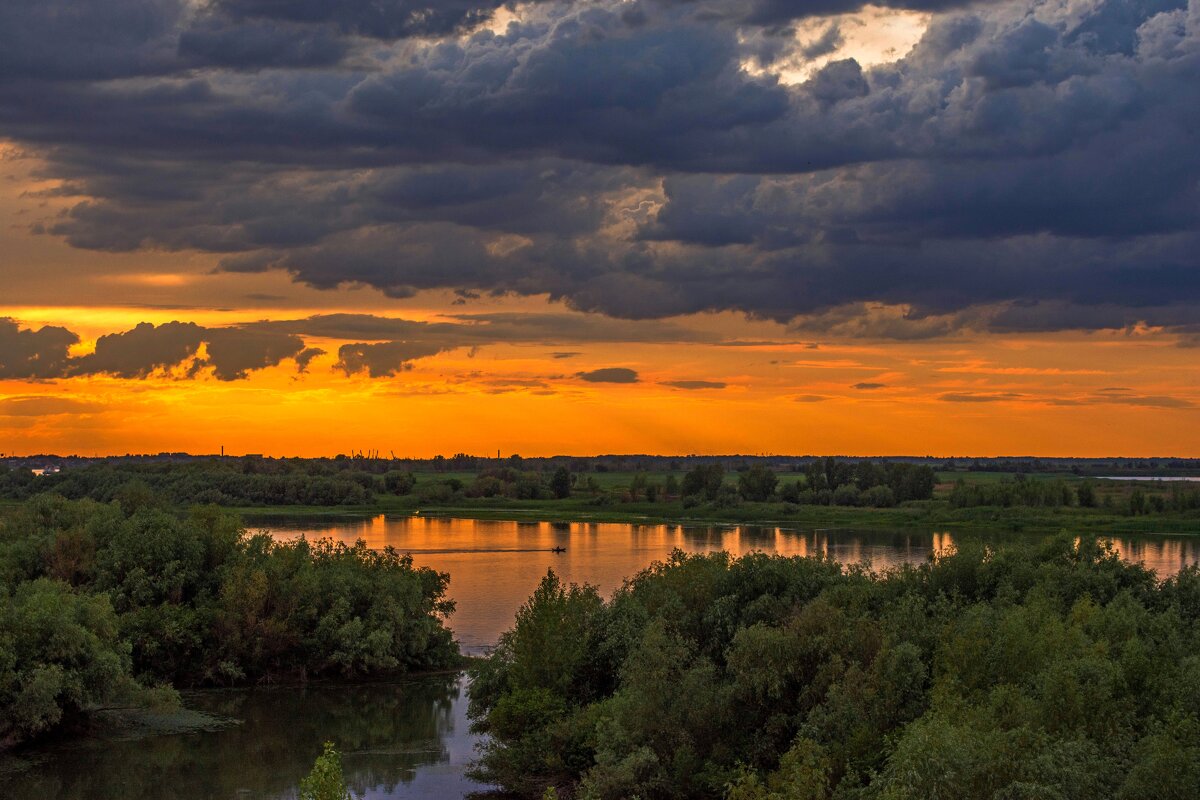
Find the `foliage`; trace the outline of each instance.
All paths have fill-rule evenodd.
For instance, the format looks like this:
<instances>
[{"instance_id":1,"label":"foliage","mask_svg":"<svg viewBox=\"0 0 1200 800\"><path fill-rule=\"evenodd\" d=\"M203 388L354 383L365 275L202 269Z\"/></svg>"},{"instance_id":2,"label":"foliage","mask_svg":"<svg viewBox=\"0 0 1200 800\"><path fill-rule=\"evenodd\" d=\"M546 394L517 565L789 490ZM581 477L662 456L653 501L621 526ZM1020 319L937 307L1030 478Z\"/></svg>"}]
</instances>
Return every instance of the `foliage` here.
<instances>
[{"instance_id":1,"label":"foliage","mask_svg":"<svg viewBox=\"0 0 1200 800\"><path fill-rule=\"evenodd\" d=\"M1035 547L987 548L969 543L928 563L875 574L820 558L676 554L633 578L606 603L587 587L563 586L552 573L543 582L495 653L475 671L470 710L476 728L488 734L476 772L521 797L542 797L551 788L561 795L595 800L728 797L732 800L851 798L1186 797L1200 790L1200 569L1193 567L1162 583L1141 566L1124 563L1105 545L1062 535Z\"/></svg>"},{"instance_id":2,"label":"foliage","mask_svg":"<svg viewBox=\"0 0 1200 800\"><path fill-rule=\"evenodd\" d=\"M196 508L183 519L151 506L136 507L128 517L122 507L41 494L10 515L0 529L0 596L5 602L0 619L0 718L12 721L0 736L37 734L123 688L136 688L131 675L146 686L166 682L181 686L240 683L277 677L354 676L448 667L457 663L458 651L443 620L454 608L445 598L448 575L413 566L411 558L390 548L373 552L361 542L351 546L329 540L276 542L264 534L248 536L235 517L212 507Z\"/></svg>"},{"instance_id":3,"label":"foliage","mask_svg":"<svg viewBox=\"0 0 1200 800\"><path fill-rule=\"evenodd\" d=\"M412 473L394 472L378 475L355 469L351 463L333 464L324 462L280 461L248 458L174 463L126 464L104 464L68 470L35 478L27 471L18 471L29 477L17 480L0 474L0 496L15 499L25 499L37 493L52 492L71 499L91 499L106 503L116 500L128 514L146 505L159 504L174 506L211 503L230 506L283 505L358 505L371 503L375 493L407 494L413 490Z\"/></svg>"},{"instance_id":4,"label":"foliage","mask_svg":"<svg viewBox=\"0 0 1200 800\"><path fill-rule=\"evenodd\" d=\"M299 783L298 800L352 800L351 794L346 787L340 755L332 742L325 742L322 754L316 759L312 771Z\"/></svg>"},{"instance_id":5,"label":"foliage","mask_svg":"<svg viewBox=\"0 0 1200 800\"><path fill-rule=\"evenodd\" d=\"M137 688L130 677L129 646L119 639L117 617L106 595L80 596L60 582L44 578L20 584L11 596L5 591L0 611L0 747L43 733L92 707Z\"/></svg>"},{"instance_id":6,"label":"foliage","mask_svg":"<svg viewBox=\"0 0 1200 800\"><path fill-rule=\"evenodd\" d=\"M724 469L719 463L697 465L684 476L681 486L681 492L684 497L698 497L711 501L715 499L722 485L724 477Z\"/></svg>"},{"instance_id":7,"label":"foliage","mask_svg":"<svg viewBox=\"0 0 1200 800\"><path fill-rule=\"evenodd\" d=\"M778 478L775 472L764 466L755 466L740 473L738 479L738 490L743 498L750 501L762 502L768 500L772 495L778 482Z\"/></svg>"}]
</instances>

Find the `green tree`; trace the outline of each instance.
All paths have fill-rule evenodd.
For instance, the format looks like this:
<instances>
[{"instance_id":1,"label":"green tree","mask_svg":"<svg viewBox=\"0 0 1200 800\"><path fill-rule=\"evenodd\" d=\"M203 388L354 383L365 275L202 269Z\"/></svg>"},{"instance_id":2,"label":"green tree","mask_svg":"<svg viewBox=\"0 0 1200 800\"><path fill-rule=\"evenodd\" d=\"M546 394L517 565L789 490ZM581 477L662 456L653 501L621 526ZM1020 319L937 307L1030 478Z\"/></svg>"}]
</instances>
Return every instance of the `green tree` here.
<instances>
[{"instance_id":1,"label":"green tree","mask_svg":"<svg viewBox=\"0 0 1200 800\"><path fill-rule=\"evenodd\" d=\"M740 473L738 479L738 490L742 497L749 501L760 502L766 501L772 496L778 482L778 477L774 471L764 466L755 466Z\"/></svg>"},{"instance_id":2,"label":"green tree","mask_svg":"<svg viewBox=\"0 0 1200 800\"><path fill-rule=\"evenodd\" d=\"M566 467L560 466L555 471L552 476L550 483L551 490L557 499L564 499L570 497L572 486L572 477L570 472Z\"/></svg>"},{"instance_id":3,"label":"green tree","mask_svg":"<svg viewBox=\"0 0 1200 800\"><path fill-rule=\"evenodd\" d=\"M701 498L708 501L715 499L723 483L724 477L724 469L719 463L698 465L684 475L680 492L685 497Z\"/></svg>"},{"instance_id":4,"label":"green tree","mask_svg":"<svg viewBox=\"0 0 1200 800\"><path fill-rule=\"evenodd\" d=\"M48 731L65 720L119 696L136 692L138 688L130 676L129 647L120 640L117 617L106 595L89 596L76 594L67 585L44 578L20 585L14 594L0 599L0 746L16 743Z\"/></svg>"},{"instance_id":5,"label":"green tree","mask_svg":"<svg viewBox=\"0 0 1200 800\"><path fill-rule=\"evenodd\" d=\"M332 742L326 742L322 753L315 761L312 771L299 783L298 800L352 800L352 796L346 787L340 755Z\"/></svg>"}]
</instances>

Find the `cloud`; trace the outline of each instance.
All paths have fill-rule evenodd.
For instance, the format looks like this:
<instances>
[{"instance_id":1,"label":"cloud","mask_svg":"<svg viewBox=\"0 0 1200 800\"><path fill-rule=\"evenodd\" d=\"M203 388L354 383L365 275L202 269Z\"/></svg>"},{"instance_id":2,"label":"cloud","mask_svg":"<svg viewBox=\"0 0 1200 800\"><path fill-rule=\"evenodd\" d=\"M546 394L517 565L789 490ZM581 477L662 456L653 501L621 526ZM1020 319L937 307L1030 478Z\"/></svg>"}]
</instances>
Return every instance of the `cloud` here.
<instances>
[{"instance_id":1,"label":"cloud","mask_svg":"<svg viewBox=\"0 0 1200 800\"><path fill-rule=\"evenodd\" d=\"M100 404L66 397L30 395L0 398L0 416L11 417L38 417L64 415L91 414L103 411L104 407Z\"/></svg>"},{"instance_id":2,"label":"cloud","mask_svg":"<svg viewBox=\"0 0 1200 800\"><path fill-rule=\"evenodd\" d=\"M92 353L72 358L68 350L81 339L67 328L22 329L16 320L0 318L0 379L50 379L103 374L132 380L170 372L175 378L193 378L210 373L220 381L244 380L250 373L292 360L302 374L326 349L306 343L311 339L342 341L334 368L348 375L365 373L373 377L391 376L411 368L412 362L448 351L503 343L524 344L640 342L659 343L720 341L717 336L669 321L628 322L579 313L503 313L455 315L443 323L363 314L331 314L291 320L260 321L222 327L205 327L192 322L140 323L130 330L100 335ZM567 358L579 355L578 351L555 351L552 358ZM597 370L595 380L603 380L607 370ZM617 382L629 370L616 369Z\"/></svg>"},{"instance_id":3,"label":"cloud","mask_svg":"<svg viewBox=\"0 0 1200 800\"><path fill-rule=\"evenodd\" d=\"M92 353L77 357L69 356L69 348L80 341L78 335L62 327L22 330L16 320L0 319L0 378L29 379L51 379L101 374L130 379L144 378L154 373L186 367L186 377L193 377L210 368L217 379L227 381L244 379L249 372L277 365L285 360L303 356L305 349L301 338L293 334L249 327L206 328L191 322L140 323L131 330L99 336ZM312 354L304 357L303 366L311 360Z\"/></svg>"},{"instance_id":4,"label":"cloud","mask_svg":"<svg viewBox=\"0 0 1200 800\"><path fill-rule=\"evenodd\" d=\"M576 373L576 377L586 382L599 383L609 383L630 384L639 382L638 373L632 369L624 368L601 368L595 370Z\"/></svg>"},{"instance_id":5,"label":"cloud","mask_svg":"<svg viewBox=\"0 0 1200 800\"><path fill-rule=\"evenodd\" d=\"M1137 394L1128 389L1122 388L1107 388L1085 398L1083 402L1117 404L1156 408L1186 409L1195 408L1196 404L1189 399L1171 396Z\"/></svg>"},{"instance_id":6,"label":"cloud","mask_svg":"<svg viewBox=\"0 0 1200 800\"><path fill-rule=\"evenodd\" d=\"M940 395L938 399L945 402L962 403L989 403L1014 401L1024 399L1025 395L1010 392L994 393L964 393L952 392Z\"/></svg>"},{"instance_id":7,"label":"cloud","mask_svg":"<svg viewBox=\"0 0 1200 800\"><path fill-rule=\"evenodd\" d=\"M420 342L401 342L397 341L369 344L348 344L339 348L336 368L348 375L366 372L372 378L392 376L404 371L411 369L413 361L435 355L447 349L440 345Z\"/></svg>"},{"instance_id":8,"label":"cloud","mask_svg":"<svg viewBox=\"0 0 1200 800\"><path fill-rule=\"evenodd\" d=\"M804 403L811 403L822 402L829 399L827 396L810 394L805 394L796 396L793 398L795 402Z\"/></svg>"},{"instance_id":9,"label":"cloud","mask_svg":"<svg viewBox=\"0 0 1200 800\"><path fill-rule=\"evenodd\" d=\"M1089 0L1084 3L895 1L884 6L932 14L920 42L893 62L867 66L847 57L835 16L863 8L853 1L555 2L521 4L503 31L484 26L501 5L494 1L220 0L201 5L180 0L13 0L0 6L0 134L43 159L43 177L61 180L60 196L81 198L65 214L34 223L77 247L109 251L153 249L215 253L229 272L283 270L312 287L367 285L399 298L429 288L549 296L583 310L634 320L727 309L868 338L935 338L963 331L1122 328L1140 322L1183 329L1200 323L1200 115L1200 18L1193 0ZM795 85L770 66L819 57L829 62ZM784 34L794 20L814 18L815 42Z\"/></svg>"},{"instance_id":10,"label":"cloud","mask_svg":"<svg viewBox=\"0 0 1200 800\"><path fill-rule=\"evenodd\" d=\"M862 391L868 391L887 388L888 384L875 382L860 382L852 385L850 388Z\"/></svg>"},{"instance_id":11,"label":"cloud","mask_svg":"<svg viewBox=\"0 0 1200 800\"><path fill-rule=\"evenodd\" d=\"M104 335L97 340L94 353L70 361L66 375L107 374L123 378L143 378L153 373L188 364L191 376L211 367L215 377L224 381L243 379L251 371L277 365L286 359L298 356L304 349L303 341L296 335L243 328L204 328L194 323L173 321L156 326L150 323L141 323L129 331ZM206 346L207 356L199 356L201 345Z\"/></svg>"},{"instance_id":12,"label":"cloud","mask_svg":"<svg viewBox=\"0 0 1200 800\"><path fill-rule=\"evenodd\" d=\"M68 349L79 341L79 336L64 328L49 325L38 330L22 329L17 321L10 318L0 318L0 379L49 379L61 376L69 360Z\"/></svg>"},{"instance_id":13,"label":"cloud","mask_svg":"<svg viewBox=\"0 0 1200 800\"><path fill-rule=\"evenodd\" d=\"M678 380L676 381L666 381L661 383L663 385L685 390L715 390L727 388L727 383L722 382L703 380Z\"/></svg>"}]
</instances>

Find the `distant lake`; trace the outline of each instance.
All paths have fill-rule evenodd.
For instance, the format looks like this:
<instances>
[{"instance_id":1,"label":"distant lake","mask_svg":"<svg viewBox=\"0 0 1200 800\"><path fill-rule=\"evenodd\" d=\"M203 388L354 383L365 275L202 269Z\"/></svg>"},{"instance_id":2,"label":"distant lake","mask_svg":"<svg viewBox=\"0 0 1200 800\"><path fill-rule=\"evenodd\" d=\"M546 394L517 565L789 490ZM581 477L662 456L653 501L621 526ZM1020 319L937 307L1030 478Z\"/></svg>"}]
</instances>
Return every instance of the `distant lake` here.
<instances>
[{"instance_id":1,"label":"distant lake","mask_svg":"<svg viewBox=\"0 0 1200 800\"><path fill-rule=\"evenodd\" d=\"M215 730L131 739L117 737L25 751L28 768L0 758L0 796L44 800L289 800L327 738L343 750L346 775L356 793L372 800L455 800L482 788L465 777L476 740L468 731L464 677L446 676L367 686L200 692L185 696L186 707L241 721ZM550 567L567 581L592 583L607 595L627 578L678 548L693 552L727 551L739 555L754 551L799 555L827 554L844 563L868 562L876 569L922 561L953 546L959 534L912 531L801 531L759 526L722 527L591 523L529 523L380 515L356 521L259 521L253 524L280 539L327 537L350 543L361 538L373 549L389 545L413 555L415 563L451 573L450 593L459 608L449 621L466 652L485 652L512 623L512 617ZM1200 559L1200 537L1130 536L1113 538L1116 549L1127 559L1143 561L1163 578ZM1040 540L1040 535L988 534L987 541Z\"/></svg>"}]
</instances>

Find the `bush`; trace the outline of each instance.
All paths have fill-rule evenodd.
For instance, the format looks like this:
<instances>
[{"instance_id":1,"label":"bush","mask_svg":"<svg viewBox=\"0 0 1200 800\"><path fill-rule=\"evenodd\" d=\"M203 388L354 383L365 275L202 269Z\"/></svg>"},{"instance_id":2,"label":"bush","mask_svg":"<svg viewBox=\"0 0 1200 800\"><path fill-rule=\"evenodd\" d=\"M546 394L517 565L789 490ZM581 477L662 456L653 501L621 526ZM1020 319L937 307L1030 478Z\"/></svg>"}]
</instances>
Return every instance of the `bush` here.
<instances>
[{"instance_id":1,"label":"bush","mask_svg":"<svg viewBox=\"0 0 1200 800\"><path fill-rule=\"evenodd\" d=\"M353 800L344 780L340 754L331 742L325 742L322 754L316 759L313 769L300 783L298 793L298 800Z\"/></svg>"},{"instance_id":2,"label":"bush","mask_svg":"<svg viewBox=\"0 0 1200 800\"><path fill-rule=\"evenodd\" d=\"M857 506L860 502L860 491L854 484L845 484L840 486L833 492L832 499L832 504L843 506Z\"/></svg>"},{"instance_id":3,"label":"bush","mask_svg":"<svg viewBox=\"0 0 1200 800\"><path fill-rule=\"evenodd\" d=\"M893 507L896 503L894 494L890 487L881 485L872 487L861 494L860 499L861 505L877 508L882 508Z\"/></svg>"}]
</instances>

